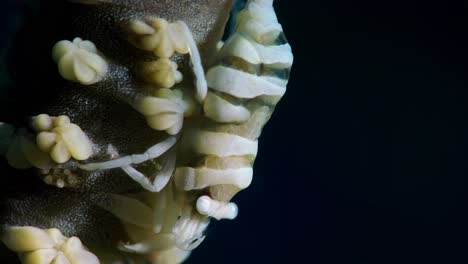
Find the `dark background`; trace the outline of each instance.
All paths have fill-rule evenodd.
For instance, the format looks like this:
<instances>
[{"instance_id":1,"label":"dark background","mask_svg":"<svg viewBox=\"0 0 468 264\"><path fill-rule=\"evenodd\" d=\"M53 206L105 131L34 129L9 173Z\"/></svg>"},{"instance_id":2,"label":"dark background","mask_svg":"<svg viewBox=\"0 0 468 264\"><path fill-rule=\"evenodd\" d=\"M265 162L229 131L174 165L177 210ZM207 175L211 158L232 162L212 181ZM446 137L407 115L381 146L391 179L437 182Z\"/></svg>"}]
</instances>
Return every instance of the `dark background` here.
<instances>
[{"instance_id":1,"label":"dark background","mask_svg":"<svg viewBox=\"0 0 468 264\"><path fill-rule=\"evenodd\" d=\"M205 241L193 254L187 263L379 263L468 263L467 129L465 112L467 79L467 19L468 3L461 1L422 1L276 0L276 8L279 19L294 50L295 60L288 91L263 132L252 185L234 198L241 212L235 221L214 222ZM8 25L5 21L8 8L2 6L0 20L4 29ZM15 1L1 1L6 6Z\"/></svg>"}]
</instances>

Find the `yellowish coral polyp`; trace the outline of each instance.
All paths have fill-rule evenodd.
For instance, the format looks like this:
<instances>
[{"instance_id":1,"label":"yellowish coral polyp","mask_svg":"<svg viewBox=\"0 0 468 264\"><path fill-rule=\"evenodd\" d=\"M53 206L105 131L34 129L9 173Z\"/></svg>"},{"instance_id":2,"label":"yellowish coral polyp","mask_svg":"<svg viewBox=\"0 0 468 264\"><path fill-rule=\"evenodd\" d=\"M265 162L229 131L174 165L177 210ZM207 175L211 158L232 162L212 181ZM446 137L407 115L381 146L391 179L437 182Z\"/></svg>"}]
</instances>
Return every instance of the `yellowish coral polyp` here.
<instances>
[{"instance_id":1,"label":"yellowish coral polyp","mask_svg":"<svg viewBox=\"0 0 468 264\"><path fill-rule=\"evenodd\" d=\"M160 89L155 92L154 96L148 96L141 99L136 103L135 108L146 117L147 122L150 127L156 130L164 130L171 135L175 135L179 133L183 125L183 120L185 115L190 115L193 108L193 102L184 99L181 91L177 89L169 90L171 89Z\"/></svg>"},{"instance_id":2,"label":"yellowish coral polyp","mask_svg":"<svg viewBox=\"0 0 468 264\"><path fill-rule=\"evenodd\" d=\"M158 60L150 62L146 62L142 64L142 74L144 79L148 82L155 85L159 88L169 88L173 87L176 83L180 83L183 78L182 74L177 69L177 64L174 62L166 58L162 58Z\"/></svg>"},{"instance_id":3,"label":"yellowish coral polyp","mask_svg":"<svg viewBox=\"0 0 468 264\"><path fill-rule=\"evenodd\" d=\"M194 75L194 83L196 90L195 98L199 102L203 102L207 93L207 85L199 51L197 45L189 28L183 21L178 21L171 23L164 19L160 18L149 17L142 20L134 20L129 23L128 28L130 33L129 40L135 46L140 49L151 51L159 58L169 58L175 54L173 53L190 54L191 65ZM165 78L156 77L158 81Z\"/></svg>"},{"instance_id":4,"label":"yellowish coral polyp","mask_svg":"<svg viewBox=\"0 0 468 264\"><path fill-rule=\"evenodd\" d=\"M87 160L93 153L91 141L89 139L79 126L70 122L70 119L66 116L52 117L44 114L33 117L32 126L39 132L36 138L36 142L39 149L45 153L49 153L52 160L58 163L63 163L68 161L72 157L77 160Z\"/></svg>"},{"instance_id":5,"label":"yellowish coral polyp","mask_svg":"<svg viewBox=\"0 0 468 264\"><path fill-rule=\"evenodd\" d=\"M22 264L100 264L100 260L83 246L79 238L75 237L68 238L62 235L59 230L54 228L45 230L30 226L13 226L7 227L2 237L2 242L11 250L19 254Z\"/></svg>"},{"instance_id":6,"label":"yellowish coral polyp","mask_svg":"<svg viewBox=\"0 0 468 264\"><path fill-rule=\"evenodd\" d=\"M189 53L189 47L185 38L184 30L179 23L170 23L166 20L161 18L148 18L144 21L137 20L130 22L128 27L132 35L130 38L131 42L137 47L148 51L152 51L155 55L161 58L170 58L175 52L183 54Z\"/></svg>"},{"instance_id":7,"label":"yellowish coral polyp","mask_svg":"<svg viewBox=\"0 0 468 264\"><path fill-rule=\"evenodd\" d=\"M58 65L59 72L64 79L71 81L80 83L84 85L89 85L98 82L104 78L108 70L108 64L104 58L99 54L97 49L91 41L85 41L77 37L73 41L63 40L56 43L52 50L52 56L54 60Z\"/></svg>"}]
</instances>

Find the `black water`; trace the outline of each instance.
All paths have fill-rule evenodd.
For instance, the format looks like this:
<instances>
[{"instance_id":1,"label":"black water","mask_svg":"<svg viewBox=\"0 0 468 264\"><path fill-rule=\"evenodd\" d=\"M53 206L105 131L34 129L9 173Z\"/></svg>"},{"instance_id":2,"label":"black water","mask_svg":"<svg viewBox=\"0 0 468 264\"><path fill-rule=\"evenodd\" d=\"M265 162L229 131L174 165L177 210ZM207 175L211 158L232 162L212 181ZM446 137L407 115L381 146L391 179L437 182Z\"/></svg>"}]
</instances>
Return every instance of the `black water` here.
<instances>
[{"instance_id":1,"label":"black water","mask_svg":"<svg viewBox=\"0 0 468 264\"><path fill-rule=\"evenodd\" d=\"M288 91L264 131L256 164L253 185L234 198L240 209L238 220L217 222L209 229L207 239L194 253L189 263L346 263L350 264L385 263L468 263L468 196L466 91L467 83L467 21L468 3L461 1L418 1L414 0L376 1L315 0L311 1L276 0L277 13L294 50L295 62ZM0 21L2 29L8 25L5 14L11 1L2 1Z\"/></svg>"}]
</instances>

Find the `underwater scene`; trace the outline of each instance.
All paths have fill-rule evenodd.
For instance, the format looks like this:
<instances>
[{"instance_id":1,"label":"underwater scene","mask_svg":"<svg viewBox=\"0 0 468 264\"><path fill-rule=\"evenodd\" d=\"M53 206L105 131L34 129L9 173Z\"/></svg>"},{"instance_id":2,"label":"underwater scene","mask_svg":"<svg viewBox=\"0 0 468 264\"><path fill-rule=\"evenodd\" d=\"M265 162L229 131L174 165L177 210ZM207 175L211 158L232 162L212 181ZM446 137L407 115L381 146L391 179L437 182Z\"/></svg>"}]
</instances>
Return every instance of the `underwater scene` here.
<instances>
[{"instance_id":1,"label":"underwater scene","mask_svg":"<svg viewBox=\"0 0 468 264\"><path fill-rule=\"evenodd\" d=\"M317 264L340 263L362 264L405 263L468 263L468 202L466 93L467 81L467 7L465 2L399 0L390 2L329 0L5 0L0 3L0 221L0 263L29 264L313 263Z\"/></svg>"}]
</instances>

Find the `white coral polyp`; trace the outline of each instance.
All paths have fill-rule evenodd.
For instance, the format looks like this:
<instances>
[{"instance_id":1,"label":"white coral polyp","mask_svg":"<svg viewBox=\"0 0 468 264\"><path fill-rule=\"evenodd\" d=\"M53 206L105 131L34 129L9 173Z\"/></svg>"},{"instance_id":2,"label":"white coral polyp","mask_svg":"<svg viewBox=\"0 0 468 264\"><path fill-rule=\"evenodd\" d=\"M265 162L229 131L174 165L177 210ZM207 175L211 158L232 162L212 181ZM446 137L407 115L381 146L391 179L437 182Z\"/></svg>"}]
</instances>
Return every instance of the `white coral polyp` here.
<instances>
[{"instance_id":1,"label":"white coral polyp","mask_svg":"<svg viewBox=\"0 0 468 264\"><path fill-rule=\"evenodd\" d=\"M102 56L100 56L94 44L90 41L85 41L77 37L73 41L63 40L56 43L52 50L52 56L54 60L58 65L59 72L64 79L71 81L80 83L84 85L89 85L101 81L105 76L108 70L108 65Z\"/></svg>"},{"instance_id":2,"label":"white coral polyp","mask_svg":"<svg viewBox=\"0 0 468 264\"><path fill-rule=\"evenodd\" d=\"M68 238L62 235L60 231L54 228L45 230L30 226L13 226L7 227L2 237L2 242L11 250L18 253L23 264L99 264L100 262L98 258L84 247L79 238L75 237Z\"/></svg>"}]
</instances>

